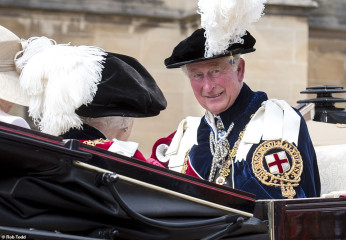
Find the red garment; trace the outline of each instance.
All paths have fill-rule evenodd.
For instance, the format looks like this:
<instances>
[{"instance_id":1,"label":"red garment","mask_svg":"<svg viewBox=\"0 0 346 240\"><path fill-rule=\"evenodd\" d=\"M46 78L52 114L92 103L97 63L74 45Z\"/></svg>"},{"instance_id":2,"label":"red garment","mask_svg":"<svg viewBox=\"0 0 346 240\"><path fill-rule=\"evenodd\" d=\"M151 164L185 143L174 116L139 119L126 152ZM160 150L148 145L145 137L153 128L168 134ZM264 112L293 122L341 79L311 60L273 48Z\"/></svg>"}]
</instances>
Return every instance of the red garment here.
<instances>
[{"instance_id":1,"label":"red garment","mask_svg":"<svg viewBox=\"0 0 346 240\"><path fill-rule=\"evenodd\" d=\"M96 140L92 141L86 140L78 140L83 143L101 148L105 150L108 150L111 146L113 143L113 141L107 140ZM157 166L164 167L159 161L151 158L147 159L144 156L139 150L138 151L137 149L132 158L133 158L144 161Z\"/></svg>"},{"instance_id":2,"label":"red garment","mask_svg":"<svg viewBox=\"0 0 346 240\"><path fill-rule=\"evenodd\" d=\"M187 161L186 165L187 163L187 168L185 174L201 179L203 179L203 178L199 176L199 174L195 171L190 162L189 156Z\"/></svg>"},{"instance_id":3,"label":"red garment","mask_svg":"<svg viewBox=\"0 0 346 240\"><path fill-rule=\"evenodd\" d=\"M145 160L147 162L157 166L164 167L165 169L165 167L161 162L157 160L152 158L149 158Z\"/></svg>"},{"instance_id":4,"label":"red garment","mask_svg":"<svg viewBox=\"0 0 346 240\"><path fill-rule=\"evenodd\" d=\"M166 167L168 167L168 165L169 161L165 162L160 162L160 159L157 158L156 151L157 147L162 144L168 145L169 147L176 132L175 130L173 133L166 137L160 139L156 141L152 149L152 152L151 159L158 161ZM186 171L185 174L188 175L201 179L203 179L195 170L191 165L189 160L188 158Z\"/></svg>"},{"instance_id":5,"label":"red garment","mask_svg":"<svg viewBox=\"0 0 346 240\"><path fill-rule=\"evenodd\" d=\"M156 150L159 145L164 144L168 146L170 145L174 136L176 132L175 130L173 133L166 137L158 139L153 146L152 151L151 157L150 158L154 160L159 161L162 166L168 167L168 162L163 162L165 163L160 162L160 159L159 160L156 154Z\"/></svg>"}]
</instances>

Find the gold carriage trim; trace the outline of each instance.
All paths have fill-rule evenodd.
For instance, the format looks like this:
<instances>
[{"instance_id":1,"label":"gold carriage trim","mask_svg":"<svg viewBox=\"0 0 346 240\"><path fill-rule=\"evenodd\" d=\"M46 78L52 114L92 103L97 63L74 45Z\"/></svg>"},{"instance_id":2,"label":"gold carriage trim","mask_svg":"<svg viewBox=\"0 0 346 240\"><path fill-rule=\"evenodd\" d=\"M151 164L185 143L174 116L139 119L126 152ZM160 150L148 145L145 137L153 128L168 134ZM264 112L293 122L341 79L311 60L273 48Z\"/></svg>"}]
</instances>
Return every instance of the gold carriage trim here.
<instances>
[{"instance_id":1,"label":"gold carriage trim","mask_svg":"<svg viewBox=\"0 0 346 240\"><path fill-rule=\"evenodd\" d=\"M296 191L292 188L298 186L301 179L301 175L303 170L303 164L301 156L299 150L292 144L286 141L274 140L264 142L257 147L253 155L252 160L252 168L253 172L259 181L263 184L269 186L277 187L281 187L282 195L287 198L292 198L296 195ZM281 172L276 174L267 171L264 167L265 157L269 151L275 149L282 150L289 155L292 161L292 166L286 171Z\"/></svg>"}]
</instances>

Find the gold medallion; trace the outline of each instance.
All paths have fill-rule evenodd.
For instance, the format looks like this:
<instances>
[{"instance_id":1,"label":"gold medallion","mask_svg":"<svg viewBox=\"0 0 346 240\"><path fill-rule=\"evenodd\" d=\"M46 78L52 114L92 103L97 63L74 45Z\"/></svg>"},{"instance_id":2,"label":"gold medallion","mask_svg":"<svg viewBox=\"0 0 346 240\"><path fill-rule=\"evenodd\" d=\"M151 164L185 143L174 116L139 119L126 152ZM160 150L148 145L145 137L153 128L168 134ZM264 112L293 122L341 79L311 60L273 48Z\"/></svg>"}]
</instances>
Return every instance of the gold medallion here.
<instances>
[{"instance_id":1,"label":"gold medallion","mask_svg":"<svg viewBox=\"0 0 346 240\"><path fill-rule=\"evenodd\" d=\"M287 198L292 198L297 194L293 188L299 186L300 179L303 169L303 164L301 156L299 150L292 144L286 141L274 140L264 142L257 147L253 155L252 160L252 169L255 175L260 182L268 186L281 187L282 195Z\"/></svg>"},{"instance_id":2,"label":"gold medallion","mask_svg":"<svg viewBox=\"0 0 346 240\"><path fill-rule=\"evenodd\" d=\"M221 185L226 184L226 180L225 182L226 179L224 177L220 176L216 179L215 183Z\"/></svg>"}]
</instances>

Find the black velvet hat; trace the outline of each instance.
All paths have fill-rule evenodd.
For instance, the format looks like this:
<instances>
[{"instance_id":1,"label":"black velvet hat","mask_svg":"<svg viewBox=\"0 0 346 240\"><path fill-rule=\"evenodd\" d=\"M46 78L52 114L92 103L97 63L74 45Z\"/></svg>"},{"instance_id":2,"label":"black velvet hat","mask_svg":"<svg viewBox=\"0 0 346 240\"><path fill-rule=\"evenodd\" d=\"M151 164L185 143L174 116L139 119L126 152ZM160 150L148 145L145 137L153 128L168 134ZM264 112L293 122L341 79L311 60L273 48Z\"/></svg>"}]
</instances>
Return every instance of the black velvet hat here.
<instances>
[{"instance_id":1,"label":"black velvet hat","mask_svg":"<svg viewBox=\"0 0 346 240\"><path fill-rule=\"evenodd\" d=\"M95 118L110 116L135 117L135 118L155 116L159 114L161 110L165 109L167 105L166 99L153 78L145 68L134 58L124 55L113 53L107 53L102 72L102 80L97 86L97 91L91 103L83 105L76 110L76 112L79 116Z\"/></svg>"},{"instance_id":2,"label":"black velvet hat","mask_svg":"<svg viewBox=\"0 0 346 240\"><path fill-rule=\"evenodd\" d=\"M243 54L248 53L255 51L254 45L255 45L256 40L247 30L245 35L241 38L244 40L244 44L237 43L230 45L224 53L210 57L206 58L204 57L205 49L205 45L206 39L204 35L205 31L203 28L197 30L190 36L184 40L179 43L174 49L171 56L164 61L167 68L177 68L183 65L190 63L203 61L221 57L239 54Z\"/></svg>"}]
</instances>

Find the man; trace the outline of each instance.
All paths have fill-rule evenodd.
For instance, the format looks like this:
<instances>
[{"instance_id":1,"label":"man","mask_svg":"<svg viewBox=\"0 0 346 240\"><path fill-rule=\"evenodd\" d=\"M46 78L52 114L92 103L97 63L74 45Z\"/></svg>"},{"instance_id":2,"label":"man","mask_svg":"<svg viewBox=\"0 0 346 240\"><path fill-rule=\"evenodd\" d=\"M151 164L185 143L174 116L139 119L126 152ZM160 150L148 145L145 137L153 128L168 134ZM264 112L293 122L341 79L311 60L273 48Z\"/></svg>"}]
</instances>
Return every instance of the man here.
<instances>
[{"instance_id":1,"label":"man","mask_svg":"<svg viewBox=\"0 0 346 240\"><path fill-rule=\"evenodd\" d=\"M305 121L300 114L283 101L275 100L269 100L264 92L254 92L243 82L245 71L245 60L239 55L254 51L255 38L248 32L242 37L243 43L230 44L224 53L205 57L204 53L206 40L204 29L198 29L189 37L176 46L171 56L164 61L167 68L174 68L181 67L189 79L195 96L199 103L206 111L199 124L196 137L196 142L186 154L183 171L187 174L213 182L255 194L257 199L280 198L302 198L320 196L320 182L315 152L311 142Z\"/></svg>"}]
</instances>

